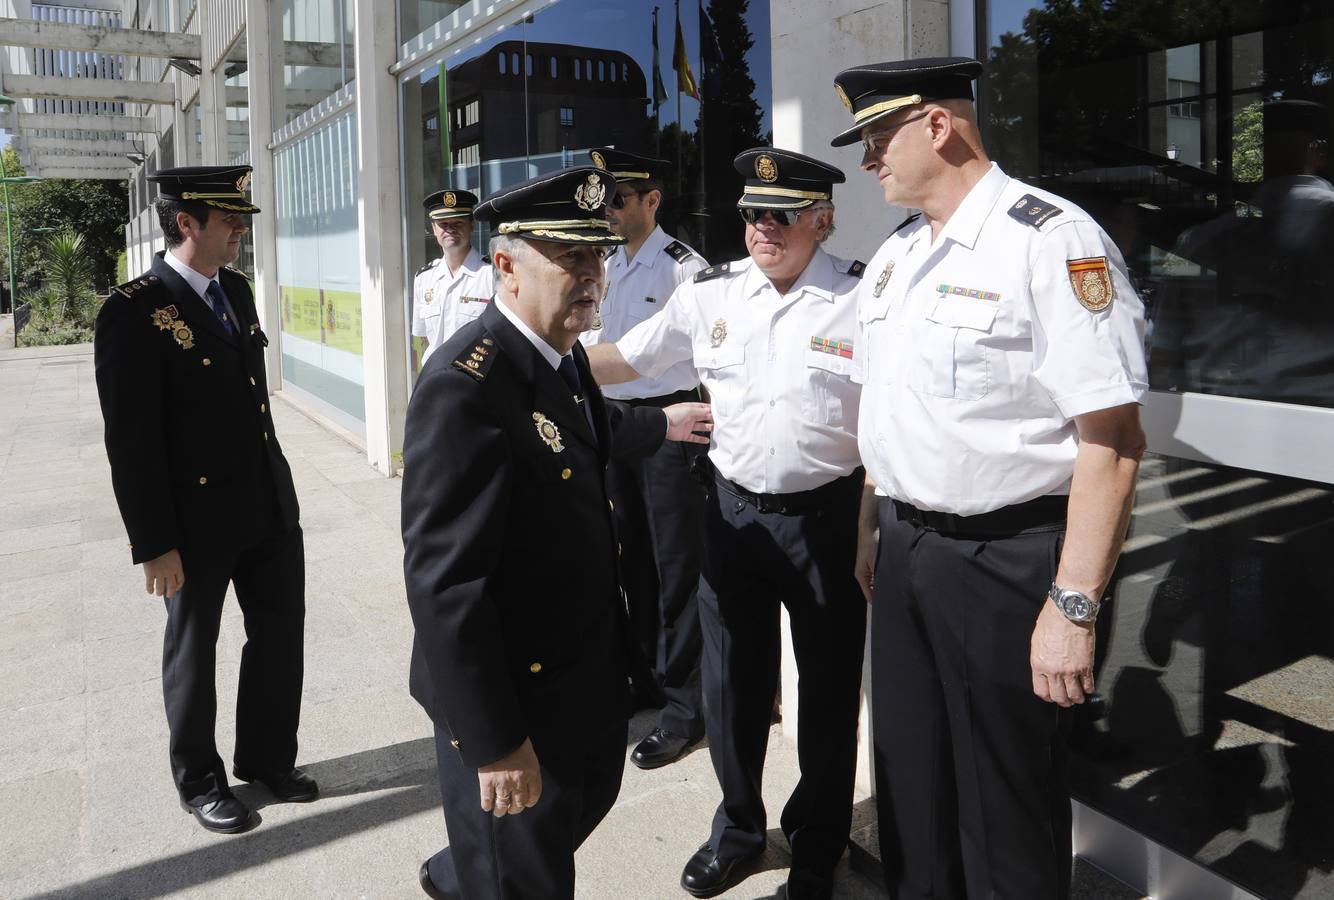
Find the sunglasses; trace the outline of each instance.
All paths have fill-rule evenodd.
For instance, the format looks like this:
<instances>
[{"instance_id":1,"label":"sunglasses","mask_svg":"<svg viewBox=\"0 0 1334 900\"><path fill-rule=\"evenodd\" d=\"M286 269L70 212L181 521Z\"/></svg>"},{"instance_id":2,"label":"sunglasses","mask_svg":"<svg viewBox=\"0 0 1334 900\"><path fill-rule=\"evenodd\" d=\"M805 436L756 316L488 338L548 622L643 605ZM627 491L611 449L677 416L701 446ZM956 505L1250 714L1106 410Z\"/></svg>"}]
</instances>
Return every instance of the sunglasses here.
<instances>
[{"instance_id":1,"label":"sunglasses","mask_svg":"<svg viewBox=\"0 0 1334 900\"><path fill-rule=\"evenodd\" d=\"M628 195L623 194L618 191L612 195L608 202L608 206L613 209L622 209L626 207ZM641 196L647 191L639 190L633 190L633 195L637 197Z\"/></svg>"},{"instance_id":2,"label":"sunglasses","mask_svg":"<svg viewBox=\"0 0 1334 900\"><path fill-rule=\"evenodd\" d=\"M869 134L862 138L862 143L865 153L872 156L878 156L882 151L882 145L887 145L896 131L906 125L924 118L932 110L928 110L905 119L886 129Z\"/></svg>"},{"instance_id":3,"label":"sunglasses","mask_svg":"<svg viewBox=\"0 0 1334 900\"><path fill-rule=\"evenodd\" d=\"M749 225L753 225L762 220L766 215L770 216L775 223L783 227L790 227L796 224L804 210L788 210L760 209L748 207L739 207L738 211L744 221Z\"/></svg>"}]
</instances>

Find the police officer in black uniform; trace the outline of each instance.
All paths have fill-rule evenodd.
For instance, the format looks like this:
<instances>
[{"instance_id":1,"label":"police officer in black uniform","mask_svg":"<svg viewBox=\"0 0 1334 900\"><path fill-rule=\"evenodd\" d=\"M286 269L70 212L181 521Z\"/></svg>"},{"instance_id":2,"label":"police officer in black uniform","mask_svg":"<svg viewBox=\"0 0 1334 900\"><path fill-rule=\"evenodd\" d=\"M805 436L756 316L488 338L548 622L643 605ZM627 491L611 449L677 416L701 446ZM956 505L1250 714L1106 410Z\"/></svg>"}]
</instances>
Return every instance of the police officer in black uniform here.
<instances>
[{"instance_id":1,"label":"police officer in black uniform","mask_svg":"<svg viewBox=\"0 0 1334 900\"><path fill-rule=\"evenodd\" d=\"M407 413L402 517L407 595L415 630L410 689L435 723L438 768L449 845L420 867L420 885L430 897L572 898L574 891L574 852L614 803L624 765L631 676L650 678L630 631L622 595L606 472L615 441L618 453L655 451L665 437L686 440L708 415L708 406L609 408L593 380L578 335L590 327L602 292L603 251L621 241L608 227L604 208L616 182L605 170L584 166L546 175L503 190L479 206L475 215L491 224L497 294L478 319L460 328L424 366Z\"/></svg>"},{"instance_id":2,"label":"police officer in black uniform","mask_svg":"<svg viewBox=\"0 0 1334 900\"><path fill-rule=\"evenodd\" d=\"M253 820L249 809L232 795L215 743L215 648L224 596L232 583L244 615L247 640L242 655L238 690L234 774L241 780L263 782L280 800L307 801L317 797L317 783L295 766L303 671L304 551L293 479L274 432L262 352L266 345L247 278L231 267L256 208L246 198L250 166L175 168L148 176L161 189L155 205L167 244L144 275L116 288L99 313L95 330L95 369L114 490L129 537L133 562L143 564L147 591L165 598L167 614L163 659L163 688L170 733L170 764L183 806L209 831L242 831Z\"/></svg>"}]
</instances>

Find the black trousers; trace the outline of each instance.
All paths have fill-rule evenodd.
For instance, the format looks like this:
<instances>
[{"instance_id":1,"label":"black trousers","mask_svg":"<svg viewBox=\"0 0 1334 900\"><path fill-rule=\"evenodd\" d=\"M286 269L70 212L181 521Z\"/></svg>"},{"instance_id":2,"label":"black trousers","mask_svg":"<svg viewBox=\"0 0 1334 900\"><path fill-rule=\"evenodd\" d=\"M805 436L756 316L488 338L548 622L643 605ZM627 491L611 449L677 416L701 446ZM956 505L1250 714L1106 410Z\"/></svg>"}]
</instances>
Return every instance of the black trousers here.
<instances>
[{"instance_id":1,"label":"black trousers","mask_svg":"<svg viewBox=\"0 0 1334 900\"><path fill-rule=\"evenodd\" d=\"M481 809L477 771L464 765L450 742L452 736L442 727L435 730L436 754L448 845L428 860L428 871L434 884L447 894L469 900L573 900L575 889L574 853L612 807L618 794L626 756L627 728L624 722L608 729L591 744L568 754L539 757L543 790L537 805L519 814L497 818Z\"/></svg>"},{"instance_id":2,"label":"black trousers","mask_svg":"<svg viewBox=\"0 0 1334 900\"><path fill-rule=\"evenodd\" d=\"M699 556L705 492L690 472L691 459L701 452L692 445L666 441L654 454L636 459L613 460L609 468L609 484L622 551L622 571L632 629L667 699L659 718L659 727L693 740L703 735L703 722L699 687L700 629L696 594L699 577ZM697 392L684 392L683 397L697 399Z\"/></svg>"},{"instance_id":3,"label":"black trousers","mask_svg":"<svg viewBox=\"0 0 1334 900\"><path fill-rule=\"evenodd\" d=\"M1031 634L1055 572L1062 536L1059 531L986 538L948 536L900 521L888 499L880 503L880 541L872 609L872 722L881 856L890 895L901 900L941 898L1063 900L1068 896L1071 865L1071 824L1065 739L1070 713L1033 695L1029 655Z\"/></svg>"},{"instance_id":4,"label":"black trousers","mask_svg":"<svg viewBox=\"0 0 1334 900\"><path fill-rule=\"evenodd\" d=\"M867 604L854 578L857 518L862 479L860 472L847 478L824 507L802 514L762 513L752 505L717 489L709 492L699 604L704 638L702 665L705 714L712 762L724 796L713 821L710 845L724 856L746 855L764 848L767 825L761 787L772 709L781 663L780 605L787 607L799 678L798 754L801 778L782 811L781 826L792 848L792 867L826 879L846 849L850 828Z\"/></svg>"},{"instance_id":5,"label":"black trousers","mask_svg":"<svg viewBox=\"0 0 1334 900\"><path fill-rule=\"evenodd\" d=\"M304 600L304 535L299 527L243 549L202 552L188 547L182 550L185 583L179 592L165 599L167 614L163 654L163 692L170 734L170 762L174 780L183 801L213 800L230 794L225 769L217 750L214 736L217 701L215 682L216 645L227 584L233 583L247 634L240 665L236 715L235 768L252 773L286 772L295 765L303 674Z\"/></svg>"}]
</instances>

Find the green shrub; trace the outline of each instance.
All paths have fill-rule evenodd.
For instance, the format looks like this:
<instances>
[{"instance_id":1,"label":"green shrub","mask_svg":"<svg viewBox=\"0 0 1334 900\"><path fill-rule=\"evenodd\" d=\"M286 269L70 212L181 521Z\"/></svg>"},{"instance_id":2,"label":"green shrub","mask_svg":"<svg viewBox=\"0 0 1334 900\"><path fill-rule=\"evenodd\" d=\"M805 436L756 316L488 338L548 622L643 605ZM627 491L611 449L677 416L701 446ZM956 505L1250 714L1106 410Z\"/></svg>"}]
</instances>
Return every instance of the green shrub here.
<instances>
[{"instance_id":1,"label":"green shrub","mask_svg":"<svg viewBox=\"0 0 1334 900\"><path fill-rule=\"evenodd\" d=\"M75 344L91 342L93 338L93 329L81 325L66 323L30 322L18 336L18 347L30 347Z\"/></svg>"},{"instance_id":2,"label":"green shrub","mask_svg":"<svg viewBox=\"0 0 1334 900\"><path fill-rule=\"evenodd\" d=\"M116 284L123 284L129 280L128 275L128 260L126 251L122 251L117 255L116 268Z\"/></svg>"}]
</instances>

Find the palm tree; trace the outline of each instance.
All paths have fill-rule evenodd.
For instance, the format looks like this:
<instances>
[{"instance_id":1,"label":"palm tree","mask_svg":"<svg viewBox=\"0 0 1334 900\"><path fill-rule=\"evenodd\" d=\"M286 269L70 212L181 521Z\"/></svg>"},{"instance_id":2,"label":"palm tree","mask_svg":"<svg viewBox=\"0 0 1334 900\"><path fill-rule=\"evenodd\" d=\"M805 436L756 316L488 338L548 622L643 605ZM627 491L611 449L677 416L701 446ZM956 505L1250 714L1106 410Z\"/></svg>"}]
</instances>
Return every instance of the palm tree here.
<instances>
[{"instance_id":1,"label":"palm tree","mask_svg":"<svg viewBox=\"0 0 1334 900\"><path fill-rule=\"evenodd\" d=\"M92 285L94 270L93 261L85 246L84 236L65 230L52 236L46 241L41 254L47 285L51 290L52 307L48 311L51 320L57 322L72 320L80 324L88 324L94 309L94 291Z\"/></svg>"}]
</instances>

